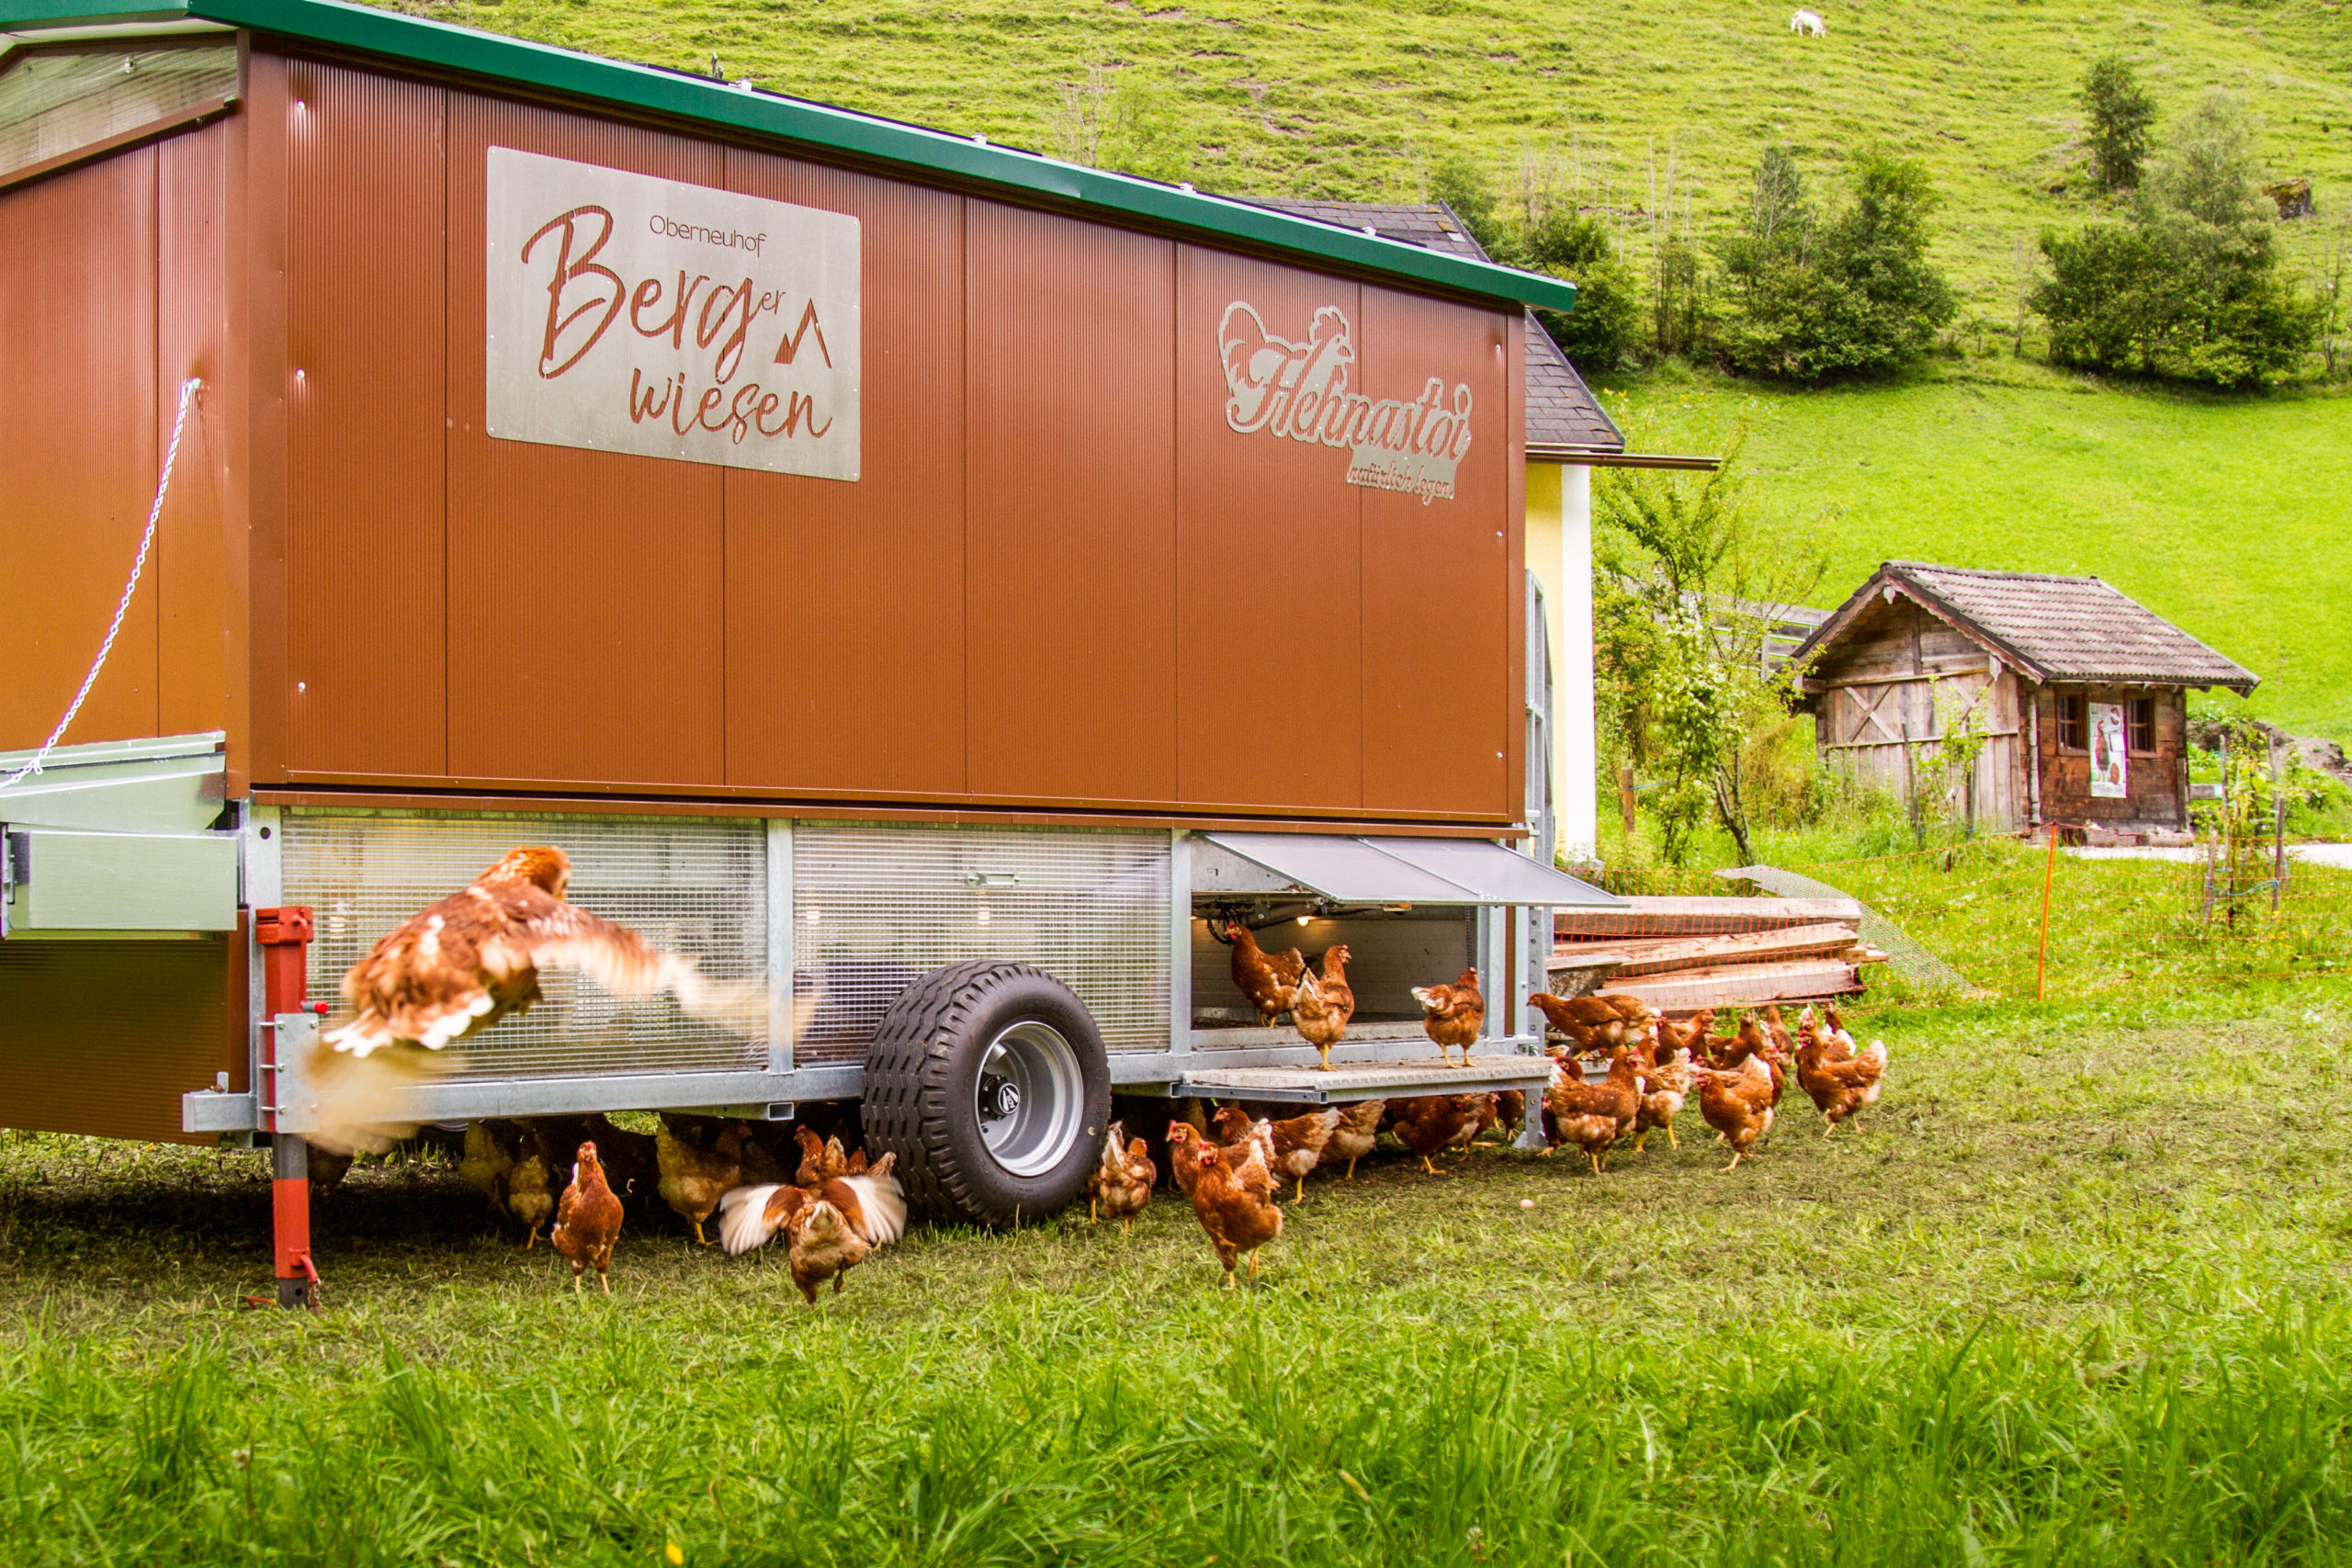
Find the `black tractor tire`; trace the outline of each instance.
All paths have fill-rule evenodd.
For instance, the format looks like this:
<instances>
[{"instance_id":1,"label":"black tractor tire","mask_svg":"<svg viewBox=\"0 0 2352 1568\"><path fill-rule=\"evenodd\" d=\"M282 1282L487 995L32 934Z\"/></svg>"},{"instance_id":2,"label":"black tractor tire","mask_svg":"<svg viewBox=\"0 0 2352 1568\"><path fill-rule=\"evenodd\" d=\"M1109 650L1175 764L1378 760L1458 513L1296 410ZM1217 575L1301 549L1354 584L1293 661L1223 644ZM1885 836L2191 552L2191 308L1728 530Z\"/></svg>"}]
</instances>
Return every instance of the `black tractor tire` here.
<instances>
[{"instance_id":1,"label":"black tractor tire","mask_svg":"<svg viewBox=\"0 0 2352 1568\"><path fill-rule=\"evenodd\" d=\"M976 960L936 970L905 991L883 1018L865 1059L861 1115L870 1155L895 1154L896 1170L914 1211L931 1220L1001 1228L1052 1215L1079 1198L1100 1158L1110 1104L1109 1071L1102 1039L1087 1008L1064 984L1033 966L998 960ZM1045 1167L1016 1172L990 1152L979 1103L982 1066L992 1044L1021 1025L1043 1025L1067 1043L1075 1069L1077 1101L1054 1117L1068 1136L1032 1152L1024 1163Z\"/></svg>"}]
</instances>

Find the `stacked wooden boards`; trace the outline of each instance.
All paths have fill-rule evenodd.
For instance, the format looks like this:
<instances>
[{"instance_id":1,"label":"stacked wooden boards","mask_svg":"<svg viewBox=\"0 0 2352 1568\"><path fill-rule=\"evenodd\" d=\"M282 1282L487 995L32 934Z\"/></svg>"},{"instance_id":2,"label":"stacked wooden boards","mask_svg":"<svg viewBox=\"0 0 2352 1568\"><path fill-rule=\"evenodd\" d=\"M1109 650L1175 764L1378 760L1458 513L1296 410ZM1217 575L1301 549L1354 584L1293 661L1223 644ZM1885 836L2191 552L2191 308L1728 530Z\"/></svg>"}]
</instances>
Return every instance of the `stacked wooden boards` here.
<instances>
[{"instance_id":1,"label":"stacked wooden boards","mask_svg":"<svg viewBox=\"0 0 2352 1568\"><path fill-rule=\"evenodd\" d=\"M1860 942L1860 904L1851 899L1714 897L1634 897L1622 909L1556 911L1552 968L1559 972L1588 971L1605 959L1618 960L1600 992L1635 996L1668 1016L1773 1002L1806 1002L1851 995L1861 990L1860 965L1885 961L1886 954Z\"/></svg>"}]
</instances>

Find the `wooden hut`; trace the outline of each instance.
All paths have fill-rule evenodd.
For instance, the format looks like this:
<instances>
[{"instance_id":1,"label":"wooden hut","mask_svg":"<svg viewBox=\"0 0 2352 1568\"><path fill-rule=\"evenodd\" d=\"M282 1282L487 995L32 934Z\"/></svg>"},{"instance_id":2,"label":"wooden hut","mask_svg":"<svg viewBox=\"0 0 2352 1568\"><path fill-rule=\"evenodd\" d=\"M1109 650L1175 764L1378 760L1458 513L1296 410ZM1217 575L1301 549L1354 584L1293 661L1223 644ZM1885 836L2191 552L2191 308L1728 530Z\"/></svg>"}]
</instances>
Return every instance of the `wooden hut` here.
<instances>
[{"instance_id":1,"label":"wooden hut","mask_svg":"<svg viewBox=\"0 0 2352 1568\"><path fill-rule=\"evenodd\" d=\"M1982 828L2009 831L2050 822L2077 829L2096 841L2163 841L2188 832L2186 691L2219 687L2245 695L2257 677L2098 578L1949 568L1899 560L1883 565L1799 647L1801 705L1815 713L1820 756L1909 802L1915 791L1933 788L1945 728L1963 715L1986 737L1971 778L1943 784Z\"/></svg>"}]
</instances>

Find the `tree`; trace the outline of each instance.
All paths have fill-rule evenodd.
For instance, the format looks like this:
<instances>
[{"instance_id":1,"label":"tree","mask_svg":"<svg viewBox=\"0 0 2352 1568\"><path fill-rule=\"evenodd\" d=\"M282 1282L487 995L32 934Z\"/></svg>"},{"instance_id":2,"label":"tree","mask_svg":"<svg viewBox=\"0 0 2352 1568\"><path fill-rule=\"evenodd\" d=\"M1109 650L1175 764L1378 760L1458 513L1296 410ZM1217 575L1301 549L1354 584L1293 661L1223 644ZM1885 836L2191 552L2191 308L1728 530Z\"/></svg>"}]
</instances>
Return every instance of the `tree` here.
<instances>
[{"instance_id":1,"label":"tree","mask_svg":"<svg viewBox=\"0 0 2352 1568\"><path fill-rule=\"evenodd\" d=\"M2253 122L2230 94L2209 94L2175 129L2130 205L2130 228L2093 223L2068 239L2046 233L2041 243L2052 276L2034 291L2033 307L2050 323L2052 361L2088 367L2128 370L2241 388L2289 375L2309 352L2319 326L2319 313L2279 276L2275 207L2261 192L2256 173Z\"/></svg>"},{"instance_id":2,"label":"tree","mask_svg":"<svg viewBox=\"0 0 2352 1568\"><path fill-rule=\"evenodd\" d=\"M2078 97L2086 117L2086 140L2093 177L2109 191L2128 190L2138 185L2156 110L2154 99L2139 83L2132 66L2119 56L2108 55L2096 62L2086 74Z\"/></svg>"},{"instance_id":3,"label":"tree","mask_svg":"<svg viewBox=\"0 0 2352 1568\"><path fill-rule=\"evenodd\" d=\"M1759 162L1740 231L1717 242L1722 288L1713 344L1733 370L1797 380L1890 371L1917 361L1958 310L1949 285L1926 258L1930 220L1939 204L1923 164L1867 149L1854 158L1848 197L1829 218L1818 216L1794 160L1782 149L1770 148Z\"/></svg>"},{"instance_id":4,"label":"tree","mask_svg":"<svg viewBox=\"0 0 2352 1568\"><path fill-rule=\"evenodd\" d=\"M1794 671L1766 670L1765 642L1778 607L1804 601L1826 570L1817 525L1783 528L1761 507L1739 460L1749 421L1744 412L1725 425L1703 405L1676 412L1699 429L1671 432L1655 416L1617 415L1632 438L1715 446L1725 454L1721 468L1702 474L1609 468L1598 471L1594 481L1596 675L1608 751L1657 776L1654 807L1668 859L1680 863L1710 812L1731 832L1743 858L1754 860L1748 802L1748 742L1787 715Z\"/></svg>"},{"instance_id":5,"label":"tree","mask_svg":"<svg viewBox=\"0 0 2352 1568\"><path fill-rule=\"evenodd\" d=\"M1048 114L1048 131L1056 154L1067 161L1172 183L1188 177L1197 139L1187 134L1170 98L1139 77L1090 60L1085 82L1060 84L1057 107Z\"/></svg>"},{"instance_id":6,"label":"tree","mask_svg":"<svg viewBox=\"0 0 2352 1568\"><path fill-rule=\"evenodd\" d=\"M1853 342L1885 367L1914 363L1932 347L1935 335L1957 313L1957 302L1946 280L1927 260L1930 220L1939 204L1924 164L1867 149L1856 157L1850 200L1830 226L1826 238L1826 257L1840 277L1857 317L1849 332Z\"/></svg>"},{"instance_id":7,"label":"tree","mask_svg":"<svg viewBox=\"0 0 2352 1568\"><path fill-rule=\"evenodd\" d=\"M1430 173L1429 187L1431 199L1446 204L1487 253L1500 260L1512 249L1499 217L1498 199L1483 166L1464 153L1453 153L1439 161Z\"/></svg>"},{"instance_id":8,"label":"tree","mask_svg":"<svg viewBox=\"0 0 2352 1568\"><path fill-rule=\"evenodd\" d=\"M1578 287L1573 312L1539 311L1539 319L1570 360L1589 374L1615 370L1642 333L1643 299L1639 287L1619 256L1606 226L1598 219L1556 207L1537 219L1519 239L1514 258L1519 265L1570 279Z\"/></svg>"}]
</instances>

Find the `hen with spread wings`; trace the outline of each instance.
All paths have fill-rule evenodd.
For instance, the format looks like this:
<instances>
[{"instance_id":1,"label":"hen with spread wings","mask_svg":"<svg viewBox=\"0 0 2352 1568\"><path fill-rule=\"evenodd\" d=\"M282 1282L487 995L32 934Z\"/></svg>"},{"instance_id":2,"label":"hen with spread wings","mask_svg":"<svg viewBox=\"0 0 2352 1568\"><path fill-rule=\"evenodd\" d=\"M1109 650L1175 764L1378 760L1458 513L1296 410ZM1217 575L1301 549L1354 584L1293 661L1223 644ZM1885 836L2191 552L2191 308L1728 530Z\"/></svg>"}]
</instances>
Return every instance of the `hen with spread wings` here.
<instances>
[{"instance_id":1,"label":"hen with spread wings","mask_svg":"<svg viewBox=\"0 0 2352 1568\"><path fill-rule=\"evenodd\" d=\"M342 992L352 1011L348 1021L326 1032L305 1073L318 1130L309 1135L330 1148L380 1147L413 1128L388 1112L408 1085L426 1075L438 1053L537 1001L542 970L576 969L620 999L637 1000L666 990L689 1015L749 1037L767 1027L768 999L763 987L711 980L692 959L658 950L637 933L565 900L571 867L561 849L542 846L513 850L464 889L430 906L382 938L343 978Z\"/></svg>"},{"instance_id":2,"label":"hen with spread wings","mask_svg":"<svg viewBox=\"0 0 2352 1568\"><path fill-rule=\"evenodd\" d=\"M360 1056L399 1043L440 1050L538 1000L541 969L577 969L622 999L638 999L666 989L688 1013L748 1035L765 1024L766 999L757 987L713 982L701 975L693 960L659 951L633 931L565 901L571 863L558 847L513 850L464 889L428 907L382 939L345 976L341 989L355 1016L322 1037L336 1052Z\"/></svg>"}]
</instances>

